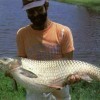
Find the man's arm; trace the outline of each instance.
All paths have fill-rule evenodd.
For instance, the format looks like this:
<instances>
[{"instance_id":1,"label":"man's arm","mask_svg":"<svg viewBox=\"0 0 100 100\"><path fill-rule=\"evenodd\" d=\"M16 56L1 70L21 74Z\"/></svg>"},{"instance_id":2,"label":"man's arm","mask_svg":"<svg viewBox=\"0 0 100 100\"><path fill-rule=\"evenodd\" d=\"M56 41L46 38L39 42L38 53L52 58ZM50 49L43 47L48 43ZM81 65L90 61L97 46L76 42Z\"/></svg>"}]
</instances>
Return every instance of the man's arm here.
<instances>
[{"instance_id":1,"label":"man's arm","mask_svg":"<svg viewBox=\"0 0 100 100\"><path fill-rule=\"evenodd\" d=\"M70 52L62 55L64 57L62 58L67 58L68 60L72 60L73 58L73 51Z\"/></svg>"},{"instance_id":2,"label":"man's arm","mask_svg":"<svg viewBox=\"0 0 100 100\"><path fill-rule=\"evenodd\" d=\"M72 84L80 81L80 76L76 75L78 74L72 74L74 75L70 75L68 78L68 82L64 85L68 84ZM73 60L73 51L70 52L63 55L63 58L67 58L69 60Z\"/></svg>"}]
</instances>

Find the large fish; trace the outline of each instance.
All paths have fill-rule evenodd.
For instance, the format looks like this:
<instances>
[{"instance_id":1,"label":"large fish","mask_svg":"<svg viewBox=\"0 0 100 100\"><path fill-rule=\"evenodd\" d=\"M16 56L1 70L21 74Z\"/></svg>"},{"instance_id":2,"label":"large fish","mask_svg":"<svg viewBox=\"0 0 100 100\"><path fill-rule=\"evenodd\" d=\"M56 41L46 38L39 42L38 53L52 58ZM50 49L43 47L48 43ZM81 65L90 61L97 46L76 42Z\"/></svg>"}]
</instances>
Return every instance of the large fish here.
<instances>
[{"instance_id":1,"label":"large fish","mask_svg":"<svg viewBox=\"0 0 100 100\"><path fill-rule=\"evenodd\" d=\"M67 83L68 76L72 75L73 74L78 74L81 78L82 79L87 81L91 81L93 79L99 81L100 81L100 68L86 62L79 61L75 60L66 60L62 59L58 60L47 60L43 61L37 60L32 60L24 58L0 58L0 69L4 71L5 72L10 72L14 79L25 88L33 92L41 92L39 93L46 92L50 92L55 90L56 89L61 89L63 88L65 83Z\"/></svg>"}]
</instances>

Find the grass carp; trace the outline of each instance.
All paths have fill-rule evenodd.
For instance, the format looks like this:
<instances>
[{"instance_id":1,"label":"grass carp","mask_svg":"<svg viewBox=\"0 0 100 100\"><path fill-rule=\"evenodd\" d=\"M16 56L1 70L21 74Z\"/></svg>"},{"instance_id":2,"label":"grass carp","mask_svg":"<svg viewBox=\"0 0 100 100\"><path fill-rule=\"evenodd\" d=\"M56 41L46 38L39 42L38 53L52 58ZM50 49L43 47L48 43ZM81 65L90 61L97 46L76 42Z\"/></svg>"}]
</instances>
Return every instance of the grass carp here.
<instances>
[{"instance_id":1,"label":"grass carp","mask_svg":"<svg viewBox=\"0 0 100 100\"><path fill-rule=\"evenodd\" d=\"M78 74L81 78L81 79L89 82L90 81L93 79L94 80L100 81L100 68L96 66L86 62L75 60L67 60L63 59L55 60L44 60L46 61L40 60L31 60L26 58L22 58L18 57L20 58L0 58L0 70L5 71L3 72L9 71L15 80L26 89L31 90L33 92L50 92L56 89L61 89L63 88L65 83L67 83L68 76L74 74Z\"/></svg>"}]
</instances>

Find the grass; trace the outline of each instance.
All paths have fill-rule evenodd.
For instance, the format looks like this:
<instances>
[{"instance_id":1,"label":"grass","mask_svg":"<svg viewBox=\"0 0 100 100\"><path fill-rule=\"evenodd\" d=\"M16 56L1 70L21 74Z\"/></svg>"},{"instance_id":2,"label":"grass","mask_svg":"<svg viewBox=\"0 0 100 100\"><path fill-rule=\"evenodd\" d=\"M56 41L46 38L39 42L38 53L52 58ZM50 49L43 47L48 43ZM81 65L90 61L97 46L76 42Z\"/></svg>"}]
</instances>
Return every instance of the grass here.
<instances>
[{"instance_id":1,"label":"grass","mask_svg":"<svg viewBox=\"0 0 100 100\"><path fill-rule=\"evenodd\" d=\"M82 81L82 82L75 84L71 86L70 91L72 99L73 100L100 100L100 82L96 82L88 83ZM18 93L17 91L13 91L12 83L11 79L10 79L6 77L5 77L3 73L0 73L0 100L25 100L25 92L22 87L18 84Z\"/></svg>"},{"instance_id":2,"label":"grass","mask_svg":"<svg viewBox=\"0 0 100 100\"><path fill-rule=\"evenodd\" d=\"M13 91L12 82L13 81L9 78L4 76L4 74L0 72L0 100L25 100L24 92L22 87L19 85L18 86L18 90L20 91L16 92L18 91Z\"/></svg>"},{"instance_id":3,"label":"grass","mask_svg":"<svg viewBox=\"0 0 100 100\"><path fill-rule=\"evenodd\" d=\"M54 0L57 1L73 4L85 6L88 10L96 12L96 13L100 13L100 0Z\"/></svg>"},{"instance_id":4,"label":"grass","mask_svg":"<svg viewBox=\"0 0 100 100\"><path fill-rule=\"evenodd\" d=\"M100 100L100 82L96 82L88 83L82 81L82 82L75 84L71 86L71 90L70 93L71 91L72 100Z\"/></svg>"}]
</instances>

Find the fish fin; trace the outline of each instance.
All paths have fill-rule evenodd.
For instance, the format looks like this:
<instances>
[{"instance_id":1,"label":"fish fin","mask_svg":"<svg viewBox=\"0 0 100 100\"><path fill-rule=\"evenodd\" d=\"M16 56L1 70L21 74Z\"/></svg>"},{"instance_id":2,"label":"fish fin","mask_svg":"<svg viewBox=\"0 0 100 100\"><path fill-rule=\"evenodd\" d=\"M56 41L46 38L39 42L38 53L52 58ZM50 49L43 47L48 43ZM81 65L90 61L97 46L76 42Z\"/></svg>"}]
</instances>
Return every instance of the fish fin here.
<instances>
[{"instance_id":1,"label":"fish fin","mask_svg":"<svg viewBox=\"0 0 100 100\"><path fill-rule=\"evenodd\" d=\"M90 76L85 74L81 76L81 79L87 81L87 82L91 82L93 79L89 77Z\"/></svg>"},{"instance_id":2,"label":"fish fin","mask_svg":"<svg viewBox=\"0 0 100 100\"><path fill-rule=\"evenodd\" d=\"M38 76L30 71L26 70L27 69L20 68L21 72L19 73L27 77L32 78L37 78Z\"/></svg>"},{"instance_id":3,"label":"fish fin","mask_svg":"<svg viewBox=\"0 0 100 100\"><path fill-rule=\"evenodd\" d=\"M61 90L63 87L62 86L52 85L46 85L51 88L55 88L57 90Z\"/></svg>"}]
</instances>

